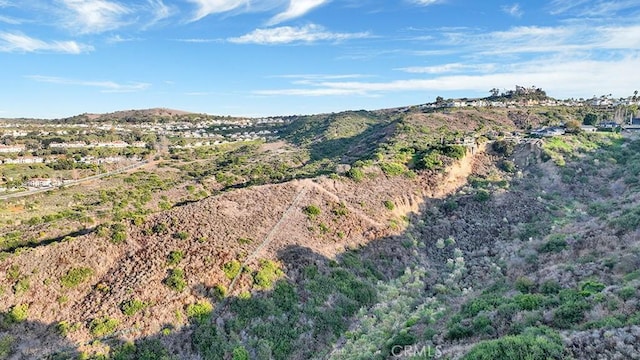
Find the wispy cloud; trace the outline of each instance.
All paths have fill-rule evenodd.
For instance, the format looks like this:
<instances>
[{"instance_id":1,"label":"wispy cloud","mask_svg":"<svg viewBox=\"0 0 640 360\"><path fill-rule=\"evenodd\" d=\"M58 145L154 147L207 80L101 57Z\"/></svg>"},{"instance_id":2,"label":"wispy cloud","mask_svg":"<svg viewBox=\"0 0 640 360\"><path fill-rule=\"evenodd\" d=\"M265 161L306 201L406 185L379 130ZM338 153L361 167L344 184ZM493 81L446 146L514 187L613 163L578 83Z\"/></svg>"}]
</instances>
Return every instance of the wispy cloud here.
<instances>
[{"instance_id":1,"label":"wispy cloud","mask_svg":"<svg viewBox=\"0 0 640 360\"><path fill-rule=\"evenodd\" d=\"M397 70L409 73L438 74L452 73L469 72L488 72L492 71L496 69L496 64L481 64L477 65L460 63L451 63L447 64L431 66L421 66L398 68L393 70Z\"/></svg>"},{"instance_id":2,"label":"wispy cloud","mask_svg":"<svg viewBox=\"0 0 640 360\"><path fill-rule=\"evenodd\" d=\"M109 36L106 41L111 44L123 43L126 42L139 41L142 39L135 37L123 37L120 35L116 34L116 35Z\"/></svg>"},{"instance_id":3,"label":"wispy cloud","mask_svg":"<svg viewBox=\"0 0 640 360\"><path fill-rule=\"evenodd\" d=\"M607 84L607 88L621 94L631 93L640 81L640 73L634 71L640 58L636 57L627 57L622 59L606 61L584 60L572 60L552 62L533 61L514 64L499 72L487 74L469 75L439 76L432 78L420 78L374 82L355 81L351 82L327 81L316 82L306 87L254 91L256 95L278 96L283 95L311 96L348 95L373 96L389 93L411 91L468 91L486 93L490 87L511 88L515 84L534 84L546 89L552 89L557 96L590 96L584 90L601 88L602 84Z\"/></svg>"},{"instance_id":4,"label":"wispy cloud","mask_svg":"<svg viewBox=\"0 0 640 360\"><path fill-rule=\"evenodd\" d=\"M320 6L329 2L331 0L289 0L289 5L287 9L283 12L273 17L268 23L269 25L273 25L295 18L302 16L314 9Z\"/></svg>"},{"instance_id":5,"label":"wispy cloud","mask_svg":"<svg viewBox=\"0 0 640 360\"><path fill-rule=\"evenodd\" d=\"M8 32L0 32L0 51L5 52L21 52L25 53L32 52L48 52L74 54L79 54L84 52L88 52L93 50L92 46L79 43L75 41L51 41L49 42L31 37L19 32L10 33Z\"/></svg>"},{"instance_id":6,"label":"wispy cloud","mask_svg":"<svg viewBox=\"0 0 640 360\"><path fill-rule=\"evenodd\" d=\"M486 33L460 32L444 34L444 43L457 49L461 52L472 52L476 55L550 53L587 52L606 49L611 50L631 51L640 49L640 26L591 26L579 24L578 25L547 27L528 26L524 27L514 27L505 31L498 31Z\"/></svg>"},{"instance_id":7,"label":"wispy cloud","mask_svg":"<svg viewBox=\"0 0 640 360\"><path fill-rule=\"evenodd\" d=\"M187 39L176 39L175 41L190 43L208 43L223 42L225 41L221 39L201 38L189 38Z\"/></svg>"},{"instance_id":8,"label":"wispy cloud","mask_svg":"<svg viewBox=\"0 0 640 360\"><path fill-rule=\"evenodd\" d=\"M566 0L552 0L549 7L549 12L553 15L570 14L568 15L579 17L590 17L609 18L618 14L622 11L634 8L638 8L639 4L636 0Z\"/></svg>"},{"instance_id":9,"label":"wispy cloud","mask_svg":"<svg viewBox=\"0 0 640 360\"><path fill-rule=\"evenodd\" d=\"M194 3L197 7L195 14L192 20L195 21L199 20L211 14L222 13L230 11L238 8L244 6L250 6L250 0L188 0L189 2Z\"/></svg>"},{"instance_id":10,"label":"wispy cloud","mask_svg":"<svg viewBox=\"0 0 640 360\"><path fill-rule=\"evenodd\" d=\"M411 3L421 6L427 6L445 2L443 1L445 0L407 0Z\"/></svg>"},{"instance_id":11,"label":"wispy cloud","mask_svg":"<svg viewBox=\"0 0 640 360\"><path fill-rule=\"evenodd\" d=\"M243 36L226 39L230 42L241 44L252 44L271 45L293 43L303 42L304 43L312 43L320 41L342 41L352 39L366 38L372 36L368 32L348 33L339 33L327 31L320 25L311 24L301 27L293 27L287 26L263 29L257 29Z\"/></svg>"},{"instance_id":12,"label":"wispy cloud","mask_svg":"<svg viewBox=\"0 0 640 360\"><path fill-rule=\"evenodd\" d=\"M25 21L23 20L11 17L0 15L0 22L1 22L12 25L18 25L23 23Z\"/></svg>"},{"instance_id":13,"label":"wispy cloud","mask_svg":"<svg viewBox=\"0 0 640 360\"><path fill-rule=\"evenodd\" d=\"M36 75L30 75L25 77L38 82L42 82L65 85L92 87L101 89L101 92L109 93L126 92L135 92L144 90L150 87L150 83L132 82L124 84L111 81L95 81L79 80L59 77Z\"/></svg>"},{"instance_id":14,"label":"wispy cloud","mask_svg":"<svg viewBox=\"0 0 640 360\"><path fill-rule=\"evenodd\" d=\"M172 16L176 12L173 8L168 6L161 0L148 0L148 6L151 12L151 19L149 23L144 27L149 27L154 25L159 22Z\"/></svg>"},{"instance_id":15,"label":"wispy cloud","mask_svg":"<svg viewBox=\"0 0 640 360\"><path fill-rule=\"evenodd\" d=\"M314 81L323 80L351 79L358 78L362 78L371 77L371 75L359 74L287 74L285 75L274 75L269 78L283 78L303 80L316 80Z\"/></svg>"},{"instance_id":16,"label":"wispy cloud","mask_svg":"<svg viewBox=\"0 0 640 360\"><path fill-rule=\"evenodd\" d=\"M549 5L550 9L550 13L553 15L557 15L565 13L579 7L584 4L589 2L591 0L552 0Z\"/></svg>"},{"instance_id":17,"label":"wispy cloud","mask_svg":"<svg viewBox=\"0 0 640 360\"><path fill-rule=\"evenodd\" d=\"M67 17L66 22L67 26L77 30L81 33L99 33L115 29L125 24L123 16L132 12L132 10L125 6L118 3L106 0L62 0L63 5L71 12Z\"/></svg>"},{"instance_id":18,"label":"wispy cloud","mask_svg":"<svg viewBox=\"0 0 640 360\"><path fill-rule=\"evenodd\" d=\"M518 18L523 17L521 16L525 13L524 12L521 8L520 4L516 3L515 4L509 5L505 5L501 7L502 11L511 16Z\"/></svg>"}]
</instances>

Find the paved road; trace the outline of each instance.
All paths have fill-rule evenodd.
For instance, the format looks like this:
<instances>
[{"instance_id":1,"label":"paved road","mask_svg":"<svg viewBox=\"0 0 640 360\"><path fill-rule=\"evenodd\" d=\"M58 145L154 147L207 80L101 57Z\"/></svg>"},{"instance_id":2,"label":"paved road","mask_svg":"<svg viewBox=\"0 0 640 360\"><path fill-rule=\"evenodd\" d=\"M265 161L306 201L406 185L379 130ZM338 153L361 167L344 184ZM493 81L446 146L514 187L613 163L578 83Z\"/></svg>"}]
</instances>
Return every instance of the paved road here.
<instances>
[{"instance_id":1,"label":"paved road","mask_svg":"<svg viewBox=\"0 0 640 360\"><path fill-rule=\"evenodd\" d=\"M90 181L117 174L141 167L149 163L149 160L145 160L116 170L108 172L99 174L76 180L67 183L60 187L67 187L77 185L85 182ZM0 196L0 200L4 200L32 195L56 189L57 187L53 186L51 187L43 188L15 193Z\"/></svg>"}]
</instances>

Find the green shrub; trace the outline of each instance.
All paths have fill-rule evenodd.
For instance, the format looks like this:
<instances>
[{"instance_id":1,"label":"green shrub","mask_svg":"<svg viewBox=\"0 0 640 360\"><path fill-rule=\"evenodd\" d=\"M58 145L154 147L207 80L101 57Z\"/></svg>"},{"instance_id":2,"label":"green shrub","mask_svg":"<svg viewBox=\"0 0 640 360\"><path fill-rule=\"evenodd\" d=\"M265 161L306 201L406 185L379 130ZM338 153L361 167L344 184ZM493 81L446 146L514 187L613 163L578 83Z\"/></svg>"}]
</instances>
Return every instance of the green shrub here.
<instances>
[{"instance_id":1,"label":"green shrub","mask_svg":"<svg viewBox=\"0 0 640 360\"><path fill-rule=\"evenodd\" d=\"M416 168L421 169L431 170L435 170L440 169L443 165L440 155L437 151L431 151L422 155L417 159L416 164Z\"/></svg>"},{"instance_id":2,"label":"green shrub","mask_svg":"<svg viewBox=\"0 0 640 360\"><path fill-rule=\"evenodd\" d=\"M259 287L264 289L271 288L273 282L283 275L282 271L279 267L277 263L269 260L260 260L260 268L254 277L254 283Z\"/></svg>"},{"instance_id":3,"label":"green shrub","mask_svg":"<svg viewBox=\"0 0 640 360\"><path fill-rule=\"evenodd\" d=\"M29 290L30 286L30 284L29 277L25 276L25 277L20 278L13 287L14 293L14 294L18 295Z\"/></svg>"},{"instance_id":4,"label":"green shrub","mask_svg":"<svg viewBox=\"0 0 640 360\"><path fill-rule=\"evenodd\" d=\"M511 156L513 153L515 149L515 145L513 142L504 140L499 140L501 141L497 141L492 144L492 149L496 152L502 155L507 156Z\"/></svg>"},{"instance_id":5,"label":"green shrub","mask_svg":"<svg viewBox=\"0 0 640 360\"><path fill-rule=\"evenodd\" d=\"M460 313L463 317L468 318L474 317L480 313L480 312L494 309L500 302L499 300L493 298L479 297L470 300L461 307Z\"/></svg>"},{"instance_id":6,"label":"green shrub","mask_svg":"<svg viewBox=\"0 0 640 360\"><path fill-rule=\"evenodd\" d=\"M458 340L466 338L473 336L473 332L470 328L463 326L459 324L455 324L451 326L450 326L446 334L446 338L452 340Z\"/></svg>"},{"instance_id":7,"label":"green shrub","mask_svg":"<svg viewBox=\"0 0 640 360\"><path fill-rule=\"evenodd\" d=\"M520 277L516 279L515 284L514 284L516 289L522 293L528 293L532 292L535 288L535 283L530 279L526 277Z\"/></svg>"},{"instance_id":8,"label":"green shrub","mask_svg":"<svg viewBox=\"0 0 640 360\"><path fill-rule=\"evenodd\" d=\"M186 313L188 318L195 322L199 324L204 324L208 319L213 310L213 307L211 303L207 301L202 301L194 304L189 304L186 309Z\"/></svg>"},{"instance_id":9,"label":"green shrub","mask_svg":"<svg viewBox=\"0 0 640 360\"><path fill-rule=\"evenodd\" d=\"M318 206L314 205L309 205L303 208L303 212L306 214L309 219L313 219L319 215L321 214L321 210Z\"/></svg>"},{"instance_id":10,"label":"green shrub","mask_svg":"<svg viewBox=\"0 0 640 360\"><path fill-rule=\"evenodd\" d=\"M92 269L87 267L82 267L78 268L73 268L69 270L66 274L61 277L60 281L63 286L68 288L72 288L76 287L90 278L94 273Z\"/></svg>"},{"instance_id":11,"label":"green shrub","mask_svg":"<svg viewBox=\"0 0 640 360\"><path fill-rule=\"evenodd\" d=\"M112 233L111 240L111 242L115 244L119 244L125 242L127 238L127 233L123 231L120 231Z\"/></svg>"},{"instance_id":12,"label":"green shrub","mask_svg":"<svg viewBox=\"0 0 640 360\"><path fill-rule=\"evenodd\" d=\"M563 235L556 234L549 237L549 240L538 248L538 251L542 253L560 252L567 248L568 244L565 239Z\"/></svg>"},{"instance_id":13,"label":"green shrub","mask_svg":"<svg viewBox=\"0 0 640 360\"><path fill-rule=\"evenodd\" d=\"M636 297L637 291L634 287L628 286L624 287L618 291L618 295L622 300L626 301Z\"/></svg>"},{"instance_id":14,"label":"green shrub","mask_svg":"<svg viewBox=\"0 0 640 360\"><path fill-rule=\"evenodd\" d=\"M19 266L15 264L14 264L10 266L6 273L6 278L9 280L16 280L20 278L21 274Z\"/></svg>"},{"instance_id":15,"label":"green shrub","mask_svg":"<svg viewBox=\"0 0 640 360\"><path fill-rule=\"evenodd\" d=\"M168 229L167 228L166 224L162 223L156 223L151 229L152 233L157 234L162 234L166 233Z\"/></svg>"},{"instance_id":16,"label":"green shrub","mask_svg":"<svg viewBox=\"0 0 640 360\"><path fill-rule=\"evenodd\" d=\"M179 250L174 250L176 251L172 251L169 253L167 262L169 266L175 266L177 265L183 260L184 256L184 252Z\"/></svg>"},{"instance_id":17,"label":"green shrub","mask_svg":"<svg viewBox=\"0 0 640 360\"><path fill-rule=\"evenodd\" d=\"M405 173L407 169L406 169L405 165L399 163L389 162L384 162L379 165L386 176L397 176L401 175Z\"/></svg>"},{"instance_id":18,"label":"green shrub","mask_svg":"<svg viewBox=\"0 0 640 360\"><path fill-rule=\"evenodd\" d=\"M134 345L133 343L126 343L112 348L108 359L119 360L173 360L175 359L158 339L154 339L152 340L146 340L138 342Z\"/></svg>"},{"instance_id":19,"label":"green shrub","mask_svg":"<svg viewBox=\"0 0 640 360\"><path fill-rule=\"evenodd\" d=\"M492 323L490 319L486 316L484 315L480 315L473 319L472 325L474 330L478 332L489 332L494 329L491 327Z\"/></svg>"},{"instance_id":20,"label":"green shrub","mask_svg":"<svg viewBox=\"0 0 640 360\"><path fill-rule=\"evenodd\" d=\"M623 327L624 325L623 321L615 317L611 316L607 317L597 320L588 322L589 323L584 324L583 329L610 329Z\"/></svg>"},{"instance_id":21,"label":"green shrub","mask_svg":"<svg viewBox=\"0 0 640 360\"><path fill-rule=\"evenodd\" d=\"M585 311L589 309L590 305L586 301L582 300L569 301L565 302L556 309L553 313L553 322L556 327L561 328L569 328L574 325L580 322L584 319L584 315Z\"/></svg>"},{"instance_id":22,"label":"green shrub","mask_svg":"<svg viewBox=\"0 0 640 360\"><path fill-rule=\"evenodd\" d=\"M249 238L245 238L241 237L237 239L237 240L239 244L244 245L250 244L254 241L253 240Z\"/></svg>"},{"instance_id":23,"label":"green shrub","mask_svg":"<svg viewBox=\"0 0 640 360\"><path fill-rule=\"evenodd\" d=\"M0 359L8 359L11 354L13 350L14 342L14 338L8 335L4 335L0 337Z\"/></svg>"},{"instance_id":24,"label":"green shrub","mask_svg":"<svg viewBox=\"0 0 640 360\"><path fill-rule=\"evenodd\" d=\"M56 325L56 329L59 334L63 336L67 336L70 333L79 330L82 324L78 322L73 324L70 324L66 321L61 321Z\"/></svg>"},{"instance_id":25,"label":"green shrub","mask_svg":"<svg viewBox=\"0 0 640 360\"><path fill-rule=\"evenodd\" d=\"M548 280L541 284L540 288L540 292L547 295L556 294L560 292L561 288L560 284L557 282L552 280Z\"/></svg>"},{"instance_id":26,"label":"green shrub","mask_svg":"<svg viewBox=\"0 0 640 360\"><path fill-rule=\"evenodd\" d=\"M216 284L211 290L211 296L215 298L217 300L221 300L225 297L227 293L227 289L224 285L220 284Z\"/></svg>"},{"instance_id":27,"label":"green shrub","mask_svg":"<svg viewBox=\"0 0 640 360\"><path fill-rule=\"evenodd\" d=\"M412 345L416 343L417 339L413 334L406 329L403 329L389 340L388 340L386 345L387 353L392 357L397 354L397 348L404 348L407 346Z\"/></svg>"},{"instance_id":28,"label":"green shrub","mask_svg":"<svg viewBox=\"0 0 640 360\"><path fill-rule=\"evenodd\" d=\"M28 317L29 304L19 304L12 306L8 314L10 322L17 323L25 321Z\"/></svg>"},{"instance_id":29,"label":"green shrub","mask_svg":"<svg viewBox=\"0 0 640 360\"><path fill-rule=\"evenodd\" d=\"M365 175L363 170L362 169L357 167L352 167L347 173L348 177L352 179L352 180L356 182L360 182L364 179Z\"/></svg>"},{"instance_id":30,"label":"green shrub","mask_svg":"<svg viewBox=\"0 0 640 360\"><path fill-rule=\"evenodd\" d=\"M391 211L395 209L395 205L392 201L388 200L385 200L384 203L385 208Z\"/></svg>"},{"instance_id":31,"label":"green shrub","mask_svg":"<svg viewBox=\"0 0 640 360\"><path fill-rule=\"evenodd\" d=\"M138 312L148 307L148 303L142 301L137 299L132 299L122 303L120 307L122 312L126 315L128 316L132 316L136 314Z\"/></svg>"},{"instance_id":32,"label":"green shrub","mask_svg":"<svg viewBox=\"0 0 640 360\"><path fill-rule=\"evenodd\" d=\"M177 292L181 292L187 287L187 283L184 277L184 272L182 269L174 268L169 271L168 277L164 280L164 284L173 290Z\"/></svg>"},{"instance_id":33,"label":"green shrub","mask_svg":"<svg viewBox=\"0 0 640 360\"><path fill-rule=\"evenodd\" d=\"M89 325L89 329L92 335L96 337L102 337L110 335L114 332L119 324L119 320L107 317L103 317L101 318L97 318L92 320Z\"/></svg>"},{"instance_id":34,"label":"green shrub","mask_svg":"<svg viewBox=\"0 0 640 360\"><path fill-rule=\"evenodd\" d=\"M227 263L223 265L223 271L225 275L229 280L233 280L240 272L242 269L242 265L239 261L234 259Z\"/></svg>"},{"instance_id":35,"label":"green shrub","mask_svg":"<svg viewBox=\"0 0 640 360\"><path fill-rule=\"evenodd\" d=\"M337 216L345 216L349 214L349 211L346 206L342 201L341 203L340 203L332 209L332 213Z\"/></svg>"},{"instance_id":36,"label":"green shrub","mask_svg":"<svg viewBox=\"0 0 640 360\"><path fill-rule=\"evenodd\" d=\"M638 279L640 279L640 270L635 270L635 271L628 273L623 276L623 279L625 282L629 282Z\"/></svg>"},{"instance_id":37,"label":"green shrub","mask_svg":"<svg viewBox=\"0 0 640 360\"><path fill-rule=\"evenodd\" d=\"M189 238L189 233L188 233L184 231L181 231L174 234L174 237L181 240L185 240Z\"/></svg>"},{"instance_id":38,"label":"green shrub","mask_svg":"<svg viewBox=\"0 0 640 360\"><path fill-rule=\"evenodd\" d=\"M465 360L508 360L515 359L538 360L564 359L564 350L561 338L558 334L548 329L529 328L525 330L522 335L512 336L506 336L495 340L483 341L474 346L462 359Z\"/></svg>"},{"instance_id":39,"label":"green shrub","mask_svg":"<svg viewBox=\"0 0 640 360\"><path fill-rule=\"evenodd\" d=\"M514 162L509 160L505 160L501 162L500 167L503 171L510 173L515 173L516 171L516 166Z\"/></svg>"},{"instance_id":40,"label":"green shrub","mask_svg":"<svg viewBox=\"0 0 640 360\"><path fill-rule=\"evenodd\" d=\"M489 200L491 196L490 192L484 189L481 189L477 191L474 196L474 200L478 201L479 202L484 202Z\"/></svg>"},{"instance_id":41,"label":"green shrub","mask_svg":"<svg viewBox=\"0 0 640 360\"><path fill-rule=\"evenodd\" d=\"M588 296L599 293L605 288L605 285L599 282L590 280L586 280L588 281L583 282L580 287L580 294L585 297Z\"/></svg>"},{"instance_id":42,"label":"green shrub","mask_svg":"<svg viewBox=\"0 0 640 360\"><path fill-rule=\"evenodd\" d=\"M545 296L541 294L519 294L514 297L515 302L521 310L535 310L541 307L545 299Z\"/></svg>"},{"instance_id":43,"label":"green shrub","mask_svg":"<svg viewBox=\"0 0 640 360\"><path fill-rule=\"evenodd\" d=\"M441 148L441 151L445 156L459 160L465 157L467 149L466 147L459 145L446 145Z\"/></svg>"},{"instance_id":44,"label":"green shrub","mask_svg":"<svg viewBox=\"0 0 640 360\"><path fill-rule=\"evenodd\" d=\"M248 351L242 346L240 346L233 349L232 358L232 360L248 360L250 359Z\"/></svg>"}]
</instances>

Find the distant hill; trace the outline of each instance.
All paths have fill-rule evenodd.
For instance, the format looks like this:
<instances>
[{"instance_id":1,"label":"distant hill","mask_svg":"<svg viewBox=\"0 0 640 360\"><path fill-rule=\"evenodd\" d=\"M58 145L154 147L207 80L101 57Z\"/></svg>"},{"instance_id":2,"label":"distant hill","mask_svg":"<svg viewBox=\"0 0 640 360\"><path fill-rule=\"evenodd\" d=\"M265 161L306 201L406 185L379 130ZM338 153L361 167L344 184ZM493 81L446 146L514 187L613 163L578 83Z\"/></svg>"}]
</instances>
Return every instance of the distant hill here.
<instances>
[{"instance_id":1,"label":"distant hill","mask_svg":"<svg viewBox=\"0 0 640 360\"><path fill-rule=\"evenodd\" d=\"M118 111L110 113L102 114L84 114L91 120L103 118L118 118L141 117L157 116L162 117L172 117L182 115L192 114L192 112L187 111L164 108L150 108L152 109L130 110L126 110Z\"/></svg>"}]
</instances>

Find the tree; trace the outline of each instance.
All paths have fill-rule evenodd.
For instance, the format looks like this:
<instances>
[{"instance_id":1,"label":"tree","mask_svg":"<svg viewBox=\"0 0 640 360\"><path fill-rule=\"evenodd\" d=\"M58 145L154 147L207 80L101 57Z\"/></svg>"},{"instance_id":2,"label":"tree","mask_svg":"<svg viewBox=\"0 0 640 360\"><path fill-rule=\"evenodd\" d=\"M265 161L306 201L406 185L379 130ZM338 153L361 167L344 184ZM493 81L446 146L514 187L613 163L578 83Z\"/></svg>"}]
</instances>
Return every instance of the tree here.
<instances>
[{"instance_id":1,"label":"tree","mask_svg":"<svg viewBox=\"0 0 640 360\"><path fill-rule=\"evenodd\" d=\"M493 88L490 90L491 96L492 97L498 97L500 93L500 90L497 88Z\"/></svg>"},{"instance_id":2,"label":"tree","mask_svg":"<svg viewBox=\"0 0 640 360\"><path fill-rule=\"evenodd\" d=\"M592 125L592 126L596 125L598 120L598 116L596 114L592 113L587 113L589 114L586 114L583 120L583 124L586 125Z\"/></svg>"},{"instance_id":3,"label":"tree","mask_svg":"<svg viewBox=\"0 0 640 360\"><path fill-rule=\"evenodd\" d=\"M566 131L569 133L578 133L581 131L580 124L577 120L570 120L565 123L565 125Z\"/></svg>"}]
</instances>

